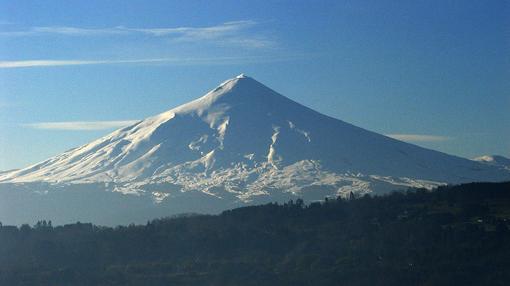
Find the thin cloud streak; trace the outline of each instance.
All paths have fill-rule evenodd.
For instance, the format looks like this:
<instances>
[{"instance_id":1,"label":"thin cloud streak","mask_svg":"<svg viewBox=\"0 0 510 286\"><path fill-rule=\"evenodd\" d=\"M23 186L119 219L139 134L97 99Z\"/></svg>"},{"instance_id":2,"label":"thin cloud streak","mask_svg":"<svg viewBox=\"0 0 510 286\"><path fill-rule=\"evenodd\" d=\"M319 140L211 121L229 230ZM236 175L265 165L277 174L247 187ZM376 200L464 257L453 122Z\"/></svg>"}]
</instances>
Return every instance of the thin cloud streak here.
<instances>
[{"instance_id":1,"label":"thin cloud streak","mask_svg":"<svg viewBox=\"0 0 510 286\"><path fill-rule=\"evenodd\" d=\"M205 39L218 38L230 34L236 33L253 26L257 24L255 21L249 20L245 20L239 21L226 22L222 24L214 26L204 27L187 27L165 28L130 28L118 27L115 29L133 32L138 32L154 36L158 36L175 35L175 34L198 39Z\"/></svg>"},{"instance_id":2,"label":"thin cloud streak","mask_svg":"<svg viewBox=\"0 0 510 286\"><path fill-rule=\"evenodd\" d=\"M89 36L112 35L116 35L127 34L130 32L125 29L121 27L108 28L94 29L81 28L77 27L57 26L52 26L48 27L35 27L27 31L23 31L28 35L33 34L31 35L42 34L57 34L71 36Z\"/></svg>"},{"instance_id":3,"label":"thin cloud streak","mask_svg":"<svg viewBox=\"0 0 510 286\"><path fill-rule=\"evenodd\" d=\"M47 67L69 66L90 65L132 64L151 64L174 65L183 65L187 66L192 65L229 65L255 63L282 62L280 61L297 60L305 57L308 55L287 55L283 56L271 56L237 57L216 57L200 58L188 57L164 58L142 59L112 60L54 60L50 59L34 60L1 61L0 62L0 69L24 68Z\"/></svg>"},{"instance_id":4,"label":"thin cloud streak","mask_svg":"<svg viewBox=\"0 0 510 286\"><path fill-rule=\"evenodd\" d=\"M408 142L441 142L448 141L453 139L452 137L435 135L413 134L385 134L385 135L394 139L395 139Z\"/></svg>"},{"instance_id":5,"label":"thin cloud streak","mask_svg":"<svg viewBox=\"0 0 510 286\"><path fill-rule=\"evenodd\" d=\"M227 44L250 48L261 48L274 47L276 43L260 35L247 34L247 30L257 25L257 22L250 20L235 21L227 22L218 25L203 27L174 27L152 28L132 28L120 26L108 28L85 28L66 26L57 26L35 27L26 30L8 31L0 32L0 36L17 37L54 35L73 36L95 36L132 35L158 37L166 37L178 42L202 42L206 41L218 43Z\"/></svg>"},{"instance_id":6,"label":"thin cloud streak","mask_svg":"<svg viewBox=\"0 0 510 286\"><path fill-rule=\"evenodd\" d=\"M105 64L109 61L95 61L73 60L23 60L19 61L0 61L0 69L12 68L35 67L60 66L77 65Z\"/></svg>"},{"instance_id":7,"label":"thin cloud streak","mask_svg":"<svg viewBox=\"0 0 510 286\"><path fill-rule=\"evenodd\" d=\"M179 59L171 58L164 58L160 59L148 59L126 60L31 60L9 61L0 61L0 69L5 68L12 68L35 67L65 66L82 65L88 65L111 64L134 63L146 63L169 62L177 62Z\"/></svg>"},{"instance_id":8,"label":"thin cloud streak","mask_svg":"<svg viewBox=\"0 0 510 286\"><path fill-rule=\"evenodd\" d=\"M36 129L51 130L83 131L102 130L115 128L119 128L127 126L134 124L138 122L138 120L122 120L120 121L78 121L56 122L45 122L22 124L23 128L24 127Z\"/></svg>"}]
</instances>

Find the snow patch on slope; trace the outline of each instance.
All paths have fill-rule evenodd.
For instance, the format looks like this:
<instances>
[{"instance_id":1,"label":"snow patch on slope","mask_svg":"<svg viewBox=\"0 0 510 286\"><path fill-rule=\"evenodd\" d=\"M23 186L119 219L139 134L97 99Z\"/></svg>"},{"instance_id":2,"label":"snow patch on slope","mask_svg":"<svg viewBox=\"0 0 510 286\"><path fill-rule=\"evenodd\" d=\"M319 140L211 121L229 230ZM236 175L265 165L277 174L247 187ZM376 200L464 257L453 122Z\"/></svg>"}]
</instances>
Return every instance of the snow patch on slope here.
<instances>
[{"instance_id":1,"label":"snow patch on slope","mask_svg":"<svg viewBox=\"0 0 510 286\"><path fill-rule=\"evenodd\" d=\"M507 170L510 171L510 159L503 156L497 155L483 155L472 160L485 164L502 168Z\"/></svg>"}]
</instances>

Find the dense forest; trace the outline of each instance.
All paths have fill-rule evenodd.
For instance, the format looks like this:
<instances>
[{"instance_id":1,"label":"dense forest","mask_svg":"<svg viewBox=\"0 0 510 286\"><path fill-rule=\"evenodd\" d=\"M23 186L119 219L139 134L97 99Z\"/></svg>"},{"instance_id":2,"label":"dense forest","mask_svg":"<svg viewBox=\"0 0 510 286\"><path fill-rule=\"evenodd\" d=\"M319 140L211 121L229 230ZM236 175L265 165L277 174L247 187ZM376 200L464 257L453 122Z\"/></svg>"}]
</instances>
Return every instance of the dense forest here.
<instances>
[{"instance_id":1,"label":"dense forest","mask_svg":"<svg viewBox=\"0 0 510 286\"><path fill-rule=\"evenodd\" d=\"M302 200L233 209L218 215L189 215L153 220L144 225L119 226L114 228L96 226L85 222L53 227L51 222L41 221L34 226L0 226L0 285L266 285L510 285L510 183L477 183L439 188L433 191L413 190L381 196L369 196L332 199L306 204Z\"/></svg>"}]
</instances>

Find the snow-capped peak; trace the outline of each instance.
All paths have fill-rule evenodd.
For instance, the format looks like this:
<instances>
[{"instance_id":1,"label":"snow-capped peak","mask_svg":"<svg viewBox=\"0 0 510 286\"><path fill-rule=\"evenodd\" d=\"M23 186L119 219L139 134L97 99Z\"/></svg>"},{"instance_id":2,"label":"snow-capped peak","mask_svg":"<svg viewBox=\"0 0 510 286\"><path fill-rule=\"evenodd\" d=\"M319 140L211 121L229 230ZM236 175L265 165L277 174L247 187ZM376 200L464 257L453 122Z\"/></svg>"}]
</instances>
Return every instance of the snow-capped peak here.
<instances>
[{"instance_id":1,"label":"snow-capped peak","mask_svg":"<svg viewBox=\"0 0 510 286\"><path fill-rule=\"evenodd\" d=\"M114 183L117 189L127 193L149 191L165 183L172 188L158 190L158 198L172 191L198 191L217 197L233 196L240 201L249 201L259 196L265 196L276 190L298 194L320 187L325 188L333 194L355 191L361 192L391 190L397 186L404 187L415 186L428 187L447 182L461 182L483 180L501 180L510 178L509 173L497 168L469 160L426 149L377 134L316 112L276 92L250 77L242 74L226 81L200 98L112 133L97 140L21 170L0 174L0 182L19 182Z\"/></svg>"},{"instance_id":2,"label":"snow-capped peak","mask_svg":"<svg viewBox=\"0 0 510 286\"><path fill-rule=\"evenodd\" d=\"M351 194L380 193L412 187L430 188L445 183L510 180L510 170L497 166L465 159L426 149L386 137L321 114L297 103L265 86L254 79L241 75L224 82L200 98L111 133L90 143L68 151L27 168L0 173L0 202L4 202L2 222L14 217L17 222L36 221L42 217L55 219L105 221L116 224L128 222L132 219L139 222L156 217L185 212L216 212L249 203L281 202L299 198L309 201Z\"/></svg>"}]
</instances>

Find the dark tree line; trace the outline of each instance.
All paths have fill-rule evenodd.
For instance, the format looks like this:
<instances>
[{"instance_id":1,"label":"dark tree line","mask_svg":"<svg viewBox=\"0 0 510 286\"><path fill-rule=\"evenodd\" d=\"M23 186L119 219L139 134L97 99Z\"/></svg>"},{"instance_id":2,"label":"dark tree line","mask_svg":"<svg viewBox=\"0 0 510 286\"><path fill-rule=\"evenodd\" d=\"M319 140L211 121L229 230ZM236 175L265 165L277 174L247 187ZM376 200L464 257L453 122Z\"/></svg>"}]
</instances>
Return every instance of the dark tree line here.
<instances>
[{"instance_id":1,"label":"dark tree line","mask_svg":"<svg viewBox=\"0 0 510 286\"><path fill-rule=\"evenodd\" d=\"M48 221L41 221L34 226L0 226L0 285L340 285L510 285L510 183L474 183L450 187L441 187L433 191L415 190L382 196L327 200L306 205L302 200L292 201L282 205L272 204L240 208L224 212L220 215L191 215L153 220L144 225L119 226L114 228L96 226L88 223L78 223L55 227Z\"/></svg>"}]
</instances>

